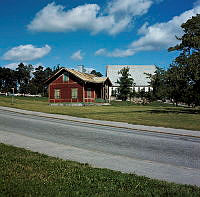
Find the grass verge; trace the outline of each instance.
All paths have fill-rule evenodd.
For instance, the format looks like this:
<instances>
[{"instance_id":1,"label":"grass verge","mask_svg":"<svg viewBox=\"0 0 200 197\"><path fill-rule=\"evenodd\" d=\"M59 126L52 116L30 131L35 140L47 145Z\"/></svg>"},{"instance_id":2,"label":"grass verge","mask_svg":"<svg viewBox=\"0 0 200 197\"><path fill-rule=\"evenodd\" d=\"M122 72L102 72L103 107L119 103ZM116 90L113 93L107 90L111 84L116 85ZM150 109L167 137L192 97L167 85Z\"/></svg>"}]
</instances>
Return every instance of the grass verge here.
<instances>
[{"instance_id":1,"label":"grass verge","mask_svg":"<svg viewBox=\"0 0 200 197\"><path fill-rule=\"evenodd\" d=\"M69 115L79 117L95 119L104 120L126 122L132 124L139 124L153 126L159 126L173 128L178 128L194 130L200 130L200 109L196 108L179 107L175 107L171 105L162 104L157 102L147 105L136 105L129 102L112 102L112 106L86 106L82 107L74 106L75 107L67 106L49 106L47 98L37 98L15 97L13 102L15 103L11 104L11 97L6 97L0 96L0 105L3 106L12 107L29 110L49 113Z\"/></svg>"},{"instance_id":2,"label":"grass verge","mask_svg":"<svg viewBox=\"0 0 200 197\"><path fill-rule=\"evenodd\" d=\"M93 168L88 165L70 161L66 161L41 154L10 146L4 144L0 144L0 196L77 196L81 197L110 196L122 196L149 197L153 196L172 197L176 196L179 197L200 197L200 188L195 186L183 185L165 182L151 179L133 174L127 174L106 169L101 169Z\"/></svg>"}]
</instances>

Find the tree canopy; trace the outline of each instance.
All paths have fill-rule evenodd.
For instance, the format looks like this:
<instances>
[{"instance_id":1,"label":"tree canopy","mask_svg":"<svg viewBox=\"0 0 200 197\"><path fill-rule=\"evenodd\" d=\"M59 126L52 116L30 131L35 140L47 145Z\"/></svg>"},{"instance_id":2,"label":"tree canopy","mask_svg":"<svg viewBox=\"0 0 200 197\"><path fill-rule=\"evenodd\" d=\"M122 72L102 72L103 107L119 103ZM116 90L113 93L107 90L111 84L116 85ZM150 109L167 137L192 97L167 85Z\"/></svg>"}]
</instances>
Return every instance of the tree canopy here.
<instances>
[{"instance_id":1,"label":"tree canopy","mask_svg":"<svg viewBox=\"0 0 200 197\"><path fill-rule=\"evenodd\" d=\"M0 68L0 92L11 92L11 89L14 88L16 93L26 94L28 93L33 94L35 95L40 94L44 96L47 96L47 88L44 83L46 80L60 69L59 65L53 68L53 69L49 68L45 68L41 66L36 67L38 68L33 69L33 66L29 64L30 65L26 65L22 63L20 63L16 69L17 70L13 70L9 68L1 67Z\"/></svg>"},{"instance_id":2,"label":"tree canopy","mask_svg":"<svg viewBox=\"0 0 200 197\"><path fill-rule=\"evenodd\" d=\"M168 49L169 52L174 51L178 51L180 52L179 56L175 58L175 59L167 70L159 69L156 72L154 76L150 76L151 80L151 84L154 89L153 92L153 96L157 99L169 99L173 100L176 104L179 102L187 103L189 105L194 105L192 106L200 105L200 15L198 14L194 16L181 25L184 33L181 37L177 37L180 43Z\"/></svg>"},{"instance_id":3,"label":"tree canopy","mask_svg":"<svg viewBox=\"0 0 200 197\"><path fill-rule=\"evenodd\" d=\"M95 71L97 70L92 70L90 74L93 74L97 76L98 77L102 77L103 75L99 72Z\"/></svg>"},{"instance_id":4,"label":"tree canopy","mask_svg":"<svg viewBox=\"0 0 200 197\"><path fill-rule=\"evenodd\" d=\"M182 94L184 95L182 100L187 103L189 104L200 105L200 15L198 14L194 16L185 23L184 22L181 26L184 32L183 36L177 40L180 40L180 44L177 45L168 49L171 51L175 50L180 51L180 55L176 58L174 63L175 65L178 69L179 82L181 81L182 82L181 87L179 90L183 89Z\"/></svg>"},{"instance_id":5,"label":"tree canopy","mask_svg":"<svg viewBox=\"0 0 200 197\"><path fill-rule=\"evenodd\" d=\"M121 76L117 82L115 82L119 84L119 93L118 97L124 101L125 101L129 98L128 97L131 93L132 92L131 87L133 87L134 83L133 82L134 80L130 77L131 75L129 73L129 68L127 67L122 68L118 73L118 74L122 75Z\"/></svg>"}]
</instances>

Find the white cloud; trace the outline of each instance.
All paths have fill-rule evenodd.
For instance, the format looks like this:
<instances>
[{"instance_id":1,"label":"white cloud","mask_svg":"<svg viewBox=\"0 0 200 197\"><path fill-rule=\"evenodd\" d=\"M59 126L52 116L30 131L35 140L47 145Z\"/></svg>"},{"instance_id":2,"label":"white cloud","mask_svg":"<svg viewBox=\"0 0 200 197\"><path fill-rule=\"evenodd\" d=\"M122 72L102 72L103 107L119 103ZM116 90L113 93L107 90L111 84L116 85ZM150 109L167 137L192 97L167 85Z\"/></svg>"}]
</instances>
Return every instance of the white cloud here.
<instances>
[{"instance_id":1,"label":"white cloud","mask_svg":"<svg viewBox=\"0 0 200 197\"><path fill-rule=\"evenodd\" d=\"M12 63L4 65L5 68L9 68L13 70L15 70L18 66L20 63L21 62L16 62Z\"/></svg>"},{"instance_id":2,"label":"white cloud","mask_svg":"<svg viewBox=\"0 0 200 197\"><path fill-rule=\"evenodd\" d=\"M100 49L95 52L95 56L98 56L105 55L107 51L106 50L105 48L102 48Z\"/></svg>"},{"instance_id":3,"label":"white cloud","mask_svg":"<svg viewBox=\"0 0 200 197\"><path fill-rule=\"evenodd\" d=\"M76 52L72 54L71 58L74 60L82 60L83 58L83 54L81 54L81 50L80 50L76 51Z\"/></svg>"},{"instance_id":4,"label":"white cloud","mask_svg":"<svg viewBox=\"0 0 200 197\"><path fill-rule=\"evenodd\" d=\"M138 40L132 42L128 48L124 50L120 49L115 49L111 52L109 52L105 49L100 49L95 52L95 55L102 55L112 57L125 57L134 55L136 52L143 51L151 51L167 49L171 46L175 46L179 42L176 38L176 36L181 37L183 34L182 27L181 29L181 24L186 22L189 18L191 18L197 14L200 13L200 6L198 6L194 8L185 12L178 16L173 17L170 21L161 23L159 23L149 26L146 22L138 31L138 35L142 35L141 36Z\"/></svg>"},{"instance_id":5,"label":"white cloud","mask_svg":"<svg viewBox=\"0 0 200 197\"><path fill-rule=\"evenodd\" d=\"M85 73L91 73L92 70L94 70L94 68L84 67L85 71Z\"/></svg>"},{"instance_id":6,"label":"white cloud","mask_svg":"<svg viewBox=\"0 0 200 197\"><path fill-rule=\"evenodd\" d=\"M135 53L133 49L129 49L123 50L119 49L115 49L113 52L109 52L108 55L108 56L113 57L126 57L131 56Z\"/></svg>"},{"instance_id":7,"label":"white cloud","mask_svg":"<svg viewBox=\"0 0 200 197\"><path fill-rule=\"evenodd\" d=\"M96 51L95 54L96 56L100 56L115 57L126 57L131 56L135 53L133 49L125 49L127 50L115 49L114 51L110 52L105 49L100 49Z\"/></svg>"},{"instance_id":8,"label":"white cloud","mask_svg":"<svg viewBox=\"0 0 200 197\"><path fill-rule=\"evenodd\" d=\"M28 29L35 31L57 32L68 31L74 31L78 29L87 28L85 29L91 28L91 23L93 23L100 8L98 5L94 4L86 4L82 6L79 6L70 10L66 11L65 11L63 6L59 5L54 4L56 3L53 3L49 4L36 14L36 15L33 21L28 25Z\"/></svg>"},{"instance_id":9,"label":"white cloud","mask_svg":"<svg viewBox=\"0 0 200 197\"><path fill-rule=\"evenodd\" d=\"M111 35L116 34L124 30L130 24L134 17L134 16L146 14L153 2L152 0L115 0L108 4L105 10L101 10L100 6L96 4L87 4L79 6L69 10L65 10L65 7L54 3L49 4L37 13L35 17L28 26L27 26L29 30L38 32L42 31L43 32L63 32L76 31L82 29L87 30L94 34L104 31Z\"/></svg>"},{"instance_id":10,"label":"white cloud","mask_svg":"<svg viewBox=\"0 0 200 197\"><path fill-rule=\"evenodd\" d=\"M185 12L178 16L173 17L170 21L162 23L158 23L151 26L146 25L145 23L140 30L138 32L139 34L143 34L143 36L139 39L131 44L131 48L134 48L136 52L137 51L155 50L166 49L171 46L177 45L178 41L175 36L176 36L180 37L183 33L182 28L180 27L182 23L186 22L188 19L197 14L200 13L200 6L197 7L192 9Z\"/></svg>"},{"instance_id":11,"label":"white cloud","mask_svg":"<svg viewBox=\"0 0 200 197\"><path fill-rule=\"evenodd\" d=\"M143 35L147 33L148 33L148 28L147 28L149 24L148 22L145 22L142 26L138 31L139 36L140 35Z\"/></svg>"},{"instance_id":12,"label":"white cloud","mask_svg":"<svg viewBox=\"0 0 200 197\"><path fill-rule=\"evenodd\" d=\"M133 16L142 15L146 13L151 6L153 2L152 0L113 0L110 4L109 2L108 11L111 14L117 14L115 13L123 14L123 13L132 15Z\"/></svg>"},{"instance_id":13,"label":"white cloud","mask_svg":"<svg viewBox=\"0 0 200 197\"><path fill-rule=\"evenodd\" d=\"M21 45L13 48L8 51L3 55L3 59L5 60L9 60L26 61L35 60L41 58L46 55L51 51L51 47L47 45L41 48L37 48L34 46L30 44L26 45Z\"/></svg>"}]
</instances>

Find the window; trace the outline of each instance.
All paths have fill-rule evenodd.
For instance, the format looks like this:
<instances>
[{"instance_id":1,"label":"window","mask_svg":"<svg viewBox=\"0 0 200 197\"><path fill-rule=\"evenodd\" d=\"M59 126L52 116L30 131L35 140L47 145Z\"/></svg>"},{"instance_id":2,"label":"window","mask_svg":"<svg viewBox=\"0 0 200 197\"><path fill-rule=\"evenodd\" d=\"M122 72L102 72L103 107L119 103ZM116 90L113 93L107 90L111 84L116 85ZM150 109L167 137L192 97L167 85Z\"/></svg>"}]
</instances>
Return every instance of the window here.
<instances>
[{"instance_id":1,"label":"window","mask_svg":"<svg viewBox=\"0 0 200 197\"><path fill-rule=\"evenodd\" d=\"M69 81L69 77L68 73L64 73L66 74L63 74L63 82L65 82Z\"/></svg>"},{"instance_id":2,"label":"window","mask_svg":"<svg viewBox=\"0 0 200 197\"><path fill-rule=\"evenodd\" d=\"M77 99L78 97L78 88L72 88L71 91L71 95L72 99Z\"/></svg>"},{"instance_id":3,"label":"window","mask_svg":"<svg viewBox=\"0 0 200 197\"><path fill-rule=\"evenodd\" d=\"M91 88L88 88L87 91L87 98L91 98L92 97L92 93Z\"/></svg>"},{"instance_id":4,"label":"window","mask_svg":"<svg viewBox=\"0 0 200 197\"><path fill-rule=\"evenodd\" d=\"M54 89L54 98L56 99L60 99L61 98L60 89Z\"/></svg>"}]
</instances>

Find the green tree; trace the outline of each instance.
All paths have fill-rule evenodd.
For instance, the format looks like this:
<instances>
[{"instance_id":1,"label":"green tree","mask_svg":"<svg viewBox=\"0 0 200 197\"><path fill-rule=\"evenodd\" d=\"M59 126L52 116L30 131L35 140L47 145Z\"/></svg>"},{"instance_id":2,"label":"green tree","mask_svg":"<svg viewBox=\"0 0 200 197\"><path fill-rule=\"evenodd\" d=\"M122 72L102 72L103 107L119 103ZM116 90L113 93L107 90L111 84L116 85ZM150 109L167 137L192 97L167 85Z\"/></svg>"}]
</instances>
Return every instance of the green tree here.
<instances>
[{"instance_id":1,"label":"green tree","mask_svg":"<svg viewBox=\"0 0 200 197\"><path fill-rule=\"evenodd\" d=\"M65 68L59 64L56 65L58 66L54 66L52 71L54 75L56 73L60 70L60 69Z\"/></svg>"},{"instance_id":2,"label":"green tree","mask_svg":"<svg viewBox=\"0 0 200 197\"><path fill-rule=\"evenodd\" d=\"M44 71L45 76L45 80L43 84L44 85L44 89L43 96L46 96L47 98L48 94L48 87L45 83L47 79L49 79L52 75L53 77L54 72L53 71L50 67L47 67Z\"/></svg>"},{"instance_id":3,"label":"green tree","mask_svg":"<svg viewBox=\"0 0 200 197\"><path fill-rule=\"evenodd\" d=\"M43 94L44 92L44 82L46 79L45 80L45 75L44 68L42 66L38 66L33 73L33 77L30 83L31 85L30 84L31 89L30 87L31 94Z\"/></svg>"},{"instance_id":4,"label":"green tree","mask_svg":"<svg viewBox=\"0 0 200 197\"><path fill-rule=\"evenodd\" d=\"M20 63L16 69L17 80L18 82L19 88L19 92L22 93L30 93L30 87L29 89L30 85L29 87L30 83L29 85L31 78L31 73L33 69L32 65L25 65L22 63Z\"/></svg>"},{"instance_id":5,"label":"green tree","mask_svg":"<svg viewBox=\"0 0 200 197\"><path fill-rule=\"evenodd\" d=\"M0 91L3 92L12 92L11 89L11 88L15 88L16 91L17 87L17 80L16 73L15 71L8 68L0 67Z\"/></svg>"},{"instance_id":6,"label":"green tree","mask_svg":"<svg viewBox=\"0 0 200 197\"><path fill-rule=\"evenodd\" d=\"M156 70L154 74L145 73L150 80L150 85L153 89L151 94L148 94L149 98L151 95L151 100L165 100L167 97L166 80L166 70L163 69L159 67L156 67Z\"/></svg>"},{"instance_id":7,"label":"green tree","mask_svg":"<svg viewBox=\"0 0 200 197\"><path fill-rule=\"evenodd\" d=\"M166 94L170 100L172 100L177 106L178 104L178 102L184 102L188 85L187 76L186 77L185 67L181 65L178 65L178 67L175 63L169 66L171 67L166 71L165 78L166 82L165 83Z\"/></svg>"},{"instance_id":8,"label":"green tree","mask_svg":"<svg viewBox=\"0 0 200 197\"><path fill-rule=\"evenodd\" d=\"M179 66L179 72L182 72L182 74L187 82L187 86L183 88L186 90L184 98L182 100L190 104L196 105L200 105L200 15L198 14L194 16L185 23L184 22L181 26L184 32L183 36L179 38L177 38L180 42L181 43L177 45L168 49L169 51L173 51L175 50L180 51L180 55L175 59L175 63L178 68Z\"/></svg>"},{"instance_id":9,"label":"green tree","mask_svg":"<svg viewBox=\"0 0 200 197\"><path fill-rule=\"evenodd\" d=\"M135 81L131 78L130 77L131 75L129 73L129 68L127 67L122 68L118 73L118 74L121 74L121 76L117 82L115 82L119 84L119 95L118 95L121 100L122 98L122 101L126 101L130 95L132 91L131 88L131 86L132 88L134 84L133 81Z\"/></svg>"},{"instance_id":10,"label":"green tree","mask_svg":"<svg viewBox=\"0 0 200 197\"><path fill-rule=\"evenodd\" d=\"M54 73L52 69L49 67L48 67L44 70L45 76L45 81L51 77Z\"/></svg>"},{"instance_id":11,"label":"green tree","mask_svg":"<svg viewBox=\"0 0 200 197\"><path fill-rule=\"evenodd\" d=\"M98 77L102 77L103 75L99 72L95 71L97 70L92 70L90 74L93 74L97 76Z\"/></svg>"},{"instance_id":12,"label":"green tree","mask_svg":"<svg viewBox=\"0 0 200 197\"><path fill-rule=\"evenodd\" d=\"M50 78L53 74L53 70L52 69L48 67L45 70L44 67L40 66L38 67L37 67L33 73L33 76L29 84L31 85L29 85L30 93L33 94L41 94L43 96L47 96L48 94L48 88L45 83L46 80Z\"/></svg>"}]
</instances>

